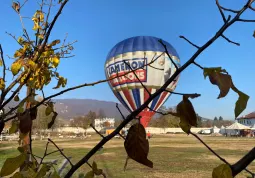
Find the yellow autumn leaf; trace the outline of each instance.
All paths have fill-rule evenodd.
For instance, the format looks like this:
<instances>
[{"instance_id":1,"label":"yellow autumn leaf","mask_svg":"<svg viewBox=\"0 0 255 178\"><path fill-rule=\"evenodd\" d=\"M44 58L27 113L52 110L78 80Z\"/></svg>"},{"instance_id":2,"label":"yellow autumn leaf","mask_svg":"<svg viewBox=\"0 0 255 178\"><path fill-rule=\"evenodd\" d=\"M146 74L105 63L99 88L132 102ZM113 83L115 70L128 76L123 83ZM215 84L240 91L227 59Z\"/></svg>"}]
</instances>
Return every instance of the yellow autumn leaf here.
<instances>
[{"instance_id":1,"label":"yellow autumn leaf","mask_svg":"<svg viewBox=\"0 0 255 178\"><path fill-rule=\"evenodd\" d=\"M32 19L34 22L33 30L36 30L41 29L41 25L40 27L38 18L34 18L36 17L32 18Z\"/></svg>"},{"instance_id":2,"label":"yellow autumn leaf","mask_svg":"<svg viewBox=\"0 0 255 178\"><path fill-rule=\"evenodd\" d=\"M18 49L20 50L15 51L14 56L16 58L22 56L24 54L22 49Z\"/></svg>"},{"instance_id":3,"label":"yellow autumn leaf","mask_svg":"<svg viewBox=\"0 0 255 178\"><path fill-rule=\"evenodd\" d=\"M40 22L43 22L44 20L44 15L42 11L37 10L34 15L34 18L36 18L40 20Z\"/></svg>"},{"instance_id":4,"label":"yellow autumn leaf","mask_svg":"<svg viewBox=\"0 0 255 178\"><path fill-rule=\"evenodd\" d=\"M21 37L19 37L17 41L18 41L18 43L22 44L24 41L25 40Z\"/></svg>"},{"instance_id":5,"label":"yellow autumn leaf","mask_svg":"<svg viewBox=\"0 0 255 178\"><path fill-rule=\"evenodd\" d=\"M0 60L0 66L4 65L3 64L3 62L1 58Z\"/></svg>"},{"instance_id":6,"label":"yellow autumn leaf","mask_svg":"<svg viewBox=\"0 0 255 178\"><path fill-rule=\"evenodd\" d=\"M18 74L22 66L19 62L14 62L11 66L11 70L14 76Z\"/></svg>"},{"instance_id":7,"label":"yellow autumn leaf","mask_svg":"<svg viewBox=\"0 0 255 178\"><path fill-rule=\"evenodd\" d=\"M34 61L30 60L28 62L29 66L33 69L35 69L36 65Z\"/></svg>"},{"instance_id":8,"label":"yellow autumn leaf","mask_svg":"<svg viewBox=\"0 0 255 178\"><path fill-rule=\"evenodd\" d=\"M5 87L5 82L2 77L1 79L0 77L0 90L3 90Z\"/></svg>"},{"instance_id":9,"label":"yellow autumn leaf","mask_svg":"<svg viewBox=\"0 0 255 178\"><path fill-rule=\"evenodd\" d=\"M52 58L52 63L55 68L58 66L60 61L59 57L55 56Z\"/></svg>"}]
</instances>

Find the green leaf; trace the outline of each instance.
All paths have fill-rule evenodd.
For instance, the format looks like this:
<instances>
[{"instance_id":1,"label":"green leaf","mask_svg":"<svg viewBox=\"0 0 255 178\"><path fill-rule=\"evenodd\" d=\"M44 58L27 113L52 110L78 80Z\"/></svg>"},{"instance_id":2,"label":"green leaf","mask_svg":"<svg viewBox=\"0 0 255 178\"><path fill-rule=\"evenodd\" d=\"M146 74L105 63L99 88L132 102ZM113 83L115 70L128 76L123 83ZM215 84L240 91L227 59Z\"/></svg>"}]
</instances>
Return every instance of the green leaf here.
<instances>
[{"instance_id":1,"label":"green leaf","mask_svg":"<svg viewBox=\"0 0 255 178\"><path fill-rule=\"evenodd\" d=\"M14 120L12 121L12 125L10 129L9 130L9 134L12 134L17 132L18 130L18 121Z\"/></svg>"},{"instance_id":2,"label":"green leaf","mask_svg":"<svg viewBox=\"0 0 255 178\"><path fill-rule=\"evenodd\" d=\"M84 178L94 178L94 172L93 171L89 171L88 174L87 172Z\"/></svg>"},{"instance_id":3,"label":"green leaf","mask_svg":"<svg viewBox=\"0 0 255 178\"><path fill-rule=\"evenodd\" d=\"M16 172L12 177L13 178L23 178L22 174L20 172Z\"/></svg>"},{"instance_id":4,"label":"green leaf","mask_svg":"<svg viewBox=\"0 0 255 178\"><path fill-rule=\"evenodd\" d=\"M149 151L149 143L147 139L146 140L146 135L145 128L139 123L132 125L129 130L128 134L124 143L125 149L129 157L134 160L138 162L151 168L153 168L153 162L152 162L147 158Z\"/></svg>"},{"instance_id":5,"label":"green leaf","mask_svg":"<svg viewBox=\"0 0 255 178\"><path fill-rule=\"evenodd\" d=\"M93 162L92 167L92 169L96 176L97 175L101 175L103 172L103 170L102 169L98 169L97 166L96 162Z\"/></svg>"},{"instance_id":6,"label":"green leaf","mask_svg":"<svg viewBox=\"0 0 255 178\"><path fill-rule=\"evenodd\" d=\"M233 178L232 173L232 171L230 167L228 167L230 166L226 164L222 164L218 166L219 167L214 168L212 175L212 178Z\"/></svg>"},{"instance_id":7,"label":"green leaf","mask_svg":"<svg viewBox=\"0 0 255 178\"><path fill-rule=\"evenodd\" d=\"M56 170L55 169L54 167L54 171L51 177L52 178L60 178L60 177Z\"/></svg>"},{"instance_id":8,"label":"green leaf","mask_svg":"<svg viewBox=\"0 0 255 178\"><path fill-rule=\"evenodd\" d=\"M15 100L16 102L20 100L18 95L17 94L14 98L14 102Z\"/></svg>"},{"instance_id":9,"label":"green leaf","mask_svg":"<svg viewBox=\"0 0 255 178\"><path fill-rule=\"evenodd\" d=\"M37 174L34 170L29 167L28 166L28 170L27 168L26 170L21 172L22 176L25 178L35 178Z\"/></svg>"},{"instance_id":10,"label":"green leaf","mask_svg":"<svg viewBox=\"0 0 255 178\"><path fill-rule=\"evenodd\" d=\"M242 92L238 92L239 97L236 103L235 108L235 117L237 118L245 109L247 105L249 98L249 96Z\"/></svg>"},{"instance_id":11,"label":"green leaf","mask_svg":"<svg viewBox=\"0 0 255 178\"><path fill-rule=\"evenodd\" d=\"M48 105L45 111L45 115L47 116L51 114L53 110L53 108L49 105Z\"/></svg>"},{"instance_id":12,"label":"green leaf","mask_svg":"<svg viewBox=\"0 0 255 178\"><path fill-rule=\"evenodd\" d=\"M18 113L23 113L24 111L24 110L23 106L19 106L17 110Z\"/></svg>"},{"instance_id":13,"label":"green leaf","mask_svg":"<svg viewBox=\"0 0 255 178\"><path fill-rule=\"evenodd\" d=\"M39 171L36 176L36 178L40 178L44 177L49 170L50 170L51 166L47 164L42 164L42 165Z\"/></svg>"},{"instance_id":14,"label":"green leaf","mask_svg":"<svg viewBox=\"0 0 255 178\"><path fill-rule=\"evenodd\" d=\"M183 118L181 118L180 121L179 125L184 132L188 134L190 133L191 125Z\"/></svg>"},{"instance_id":15,"label":"green leaf","mask_svg":"<svg viewBox=\"0 0 255 178\"><path fill-rule=\"evenodd\" d=\"M179 115L180 119L180 124L179 124L183 131L188 134L190 133L191 126L193 126L197 127L197 118L196 113L192 104L186 96L183 96L183 100L177 105L177 114Z\"/></svg>"},{"instance_id":16,"label":"green leaf","mask_svg":"<svg viewBox=\"0 0 255 178\"><path fill-rule=\"evenodd\" d=\"M24 153L23 153L18 156L14 158L7 158L6 161L5 161L0 173L0 176L7 176L11 174L19 168L24 162L26 158L26 154Z\"/></svg>"},{"instance_id":17,"label":"green leaf","mask_svg":"<svg viewBox=\"0 0 255 178\"><path fill-rule=\"evenodd\" d=\"M24 153L25 151L24 147L18 147L17 149L20 153Z\"/></svg>"}]
</instances>

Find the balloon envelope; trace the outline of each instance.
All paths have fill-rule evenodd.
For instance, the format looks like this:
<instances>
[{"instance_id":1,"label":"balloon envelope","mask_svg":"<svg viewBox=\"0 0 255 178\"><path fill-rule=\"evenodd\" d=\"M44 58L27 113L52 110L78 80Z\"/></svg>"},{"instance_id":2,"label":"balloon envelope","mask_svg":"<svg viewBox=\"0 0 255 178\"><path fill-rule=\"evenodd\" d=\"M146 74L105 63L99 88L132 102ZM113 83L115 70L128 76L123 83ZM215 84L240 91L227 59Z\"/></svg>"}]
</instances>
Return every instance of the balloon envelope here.
<instances>
[{"instance_id":1,"label":"balloon envelope","mask_svg":"<svg viewBox=\"0 0 255 178\"><path fill-rule=\"evenodd\" d=\"M142 105L149 97L149 95L157 91L173 74L176 70L174 65L168 56L165 52L165 48L158 42L159 38L148 36L138 36L123 40L114 46L110 51L107 57L105 65L105 74L107 79L112 78L108 83L114 94L118 99L129 111L133 111ZM138 115L142 116L139 122L145 127L146 127L155 113L168 98L171 94L168 92L163 92L152 100L146 109L145 109ZM178 67L180 67L180 62L178 54L171 44L163 40L162 40L166 47L171 57ZM175 80L166 89L172 92L176 87L179 77L178 75Z\"/></svg>"}]
</instances>

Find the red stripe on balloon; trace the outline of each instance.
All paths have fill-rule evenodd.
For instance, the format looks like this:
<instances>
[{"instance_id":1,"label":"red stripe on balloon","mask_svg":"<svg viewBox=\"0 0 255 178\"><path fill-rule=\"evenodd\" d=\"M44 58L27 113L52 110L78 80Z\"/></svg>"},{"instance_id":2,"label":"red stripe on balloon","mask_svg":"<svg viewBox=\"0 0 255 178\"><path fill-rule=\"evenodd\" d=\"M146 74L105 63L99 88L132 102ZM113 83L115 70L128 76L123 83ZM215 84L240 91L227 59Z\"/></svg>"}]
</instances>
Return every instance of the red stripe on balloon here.
<instances>
[{"instance_id":1,"label":"red stripe on balloon","mask_svg":"<svg viewBox=\"0 0 255 178\"><path fill-rule=\"evenodd\" d=\"M144 102L146 102L149 97L149 96L148 92L144 89L143 88L144 92ZM151 95L152 88L147 88L147 89ZM147 108L145 109L143 110L145 111L149 111L149 109Z\"/></svg>"},{"instance_id":2,"label":"red stripe on balloon","mask_svg":"<svg viewBox=\"0 0 255 178\"><path fill-rule=\"evenodd\" d=\"M124 94L129 104L134 111L136 108L133 100L131 94L130 96L130 92L129 89L125 89L121 91L124 93Z\"/></svg>"},{"instance_id":3,"label":"red stripe on balloon","mask_svg":"<svg viewBox=\"0 0 255 178\"><path fill-rule=\"evenodd\" d=\"M169 92L162 92L162 93L158 102L155 108L156 111L158 108L162 103L168 93Z\"/></svg>"}]
</instances>

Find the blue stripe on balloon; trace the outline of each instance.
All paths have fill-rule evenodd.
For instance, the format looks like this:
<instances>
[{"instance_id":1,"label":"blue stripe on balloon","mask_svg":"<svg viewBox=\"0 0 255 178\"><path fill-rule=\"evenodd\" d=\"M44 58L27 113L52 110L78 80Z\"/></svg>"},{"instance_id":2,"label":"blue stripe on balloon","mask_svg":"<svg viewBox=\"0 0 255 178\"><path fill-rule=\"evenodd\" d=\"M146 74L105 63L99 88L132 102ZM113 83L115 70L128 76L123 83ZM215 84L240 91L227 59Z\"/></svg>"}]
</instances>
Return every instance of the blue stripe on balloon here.
<instances>
[{"instance_id":1,"label":"blue stripe on balloon","mask_svg":"<svg viewBox=\"0 0 255 178\"><path fill-rule=\"evenodd\" d=\"M117 97L124 106L128 111L133 112L131 110L126 103L122 97L119 92L116 92Z\"/></svg>"},{"instance_id":2,"label":"blue stripe on balloon","mask_svg":"<svg viewBox=\"0 0 255 178\"><path fill-rule=\"evenodd\" d=\"M165 48L158 42L159 38L154 37L150 36L135 36L137 37L132 37L124 40L115 45L108 54L107 59L108 60L111 58L116 56L122 54L129 52L142 51L152 51L165 52ZM166 47L169 53L170 54L179 58L179 56L178 54L171 44L163 40L162 40Z\"/></svg>"},{"instance_id":3,"label":"blue stripe on balloon","mask_svg":"<svg viewBox=\"0 0 255 178\"><path fill-rule=\"evenodd\" d=\"M155 107L161 95L161 94L157 96L153 99L151 106L151 109L155 110Z\"/></svg>"},{"instance_id":4,"label":"blue stripe on balloon","mask_svg":"<svg viewBox=\"0 0 255 178\"><path fill-rule=\"evenodd\" d=\"M136 89L132 89L133 96L136 104L136 106L138 109L141 105L140 98L140 91L137 87Z\"/></svg>"}]
</instances>

